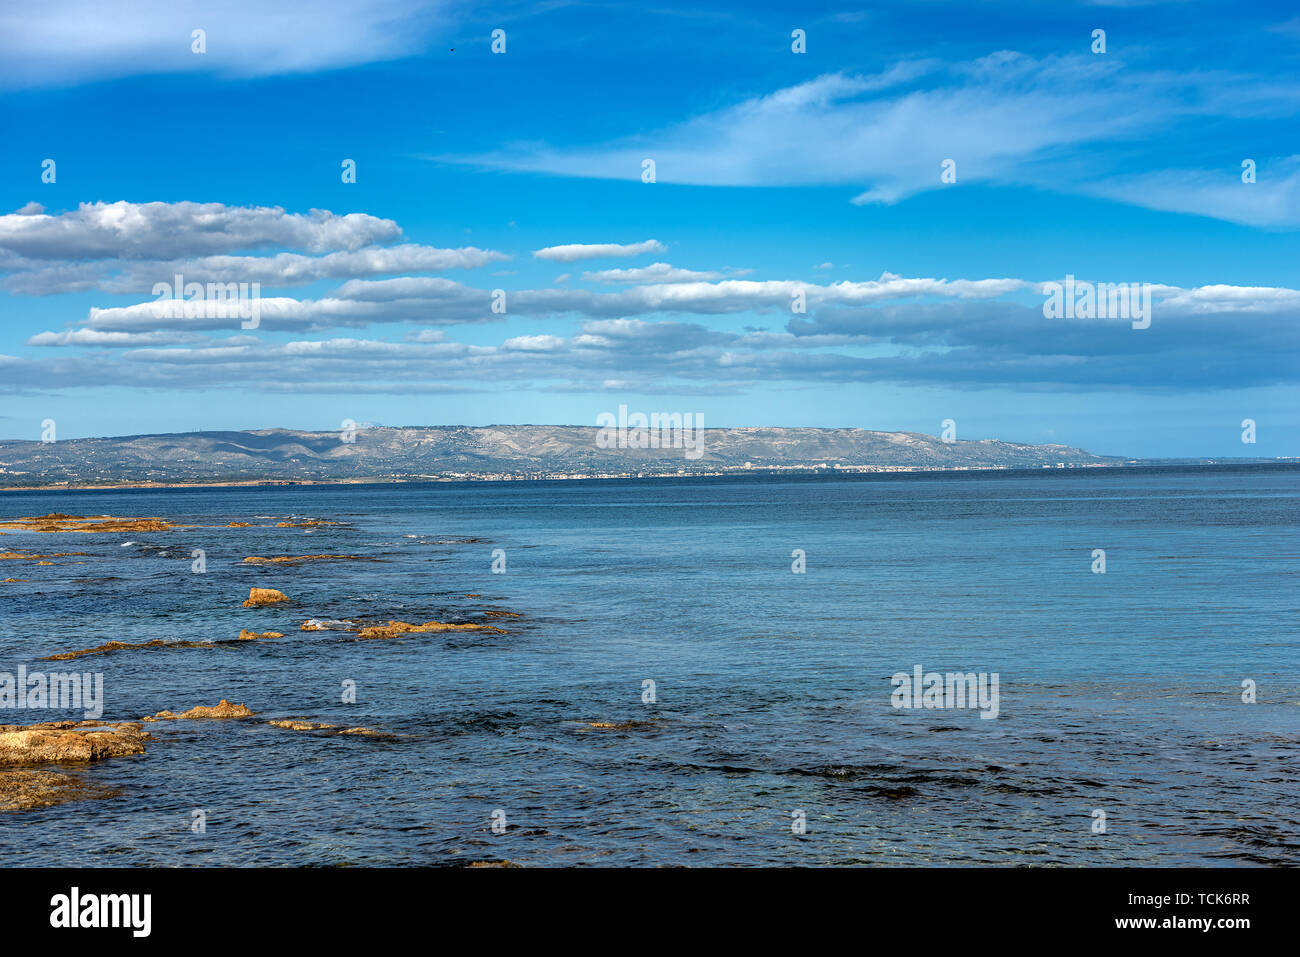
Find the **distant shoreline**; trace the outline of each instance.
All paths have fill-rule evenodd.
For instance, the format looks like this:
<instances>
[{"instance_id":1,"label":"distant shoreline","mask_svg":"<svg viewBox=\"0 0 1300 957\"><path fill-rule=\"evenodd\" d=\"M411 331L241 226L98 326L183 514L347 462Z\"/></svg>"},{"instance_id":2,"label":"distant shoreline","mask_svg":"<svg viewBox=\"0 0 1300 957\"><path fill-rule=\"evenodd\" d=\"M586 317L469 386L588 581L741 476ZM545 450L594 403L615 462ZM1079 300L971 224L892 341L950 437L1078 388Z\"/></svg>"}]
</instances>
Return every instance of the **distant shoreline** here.
<instances>
[{"instance_id":1,"label":"distant shoreline","mask_svg":"<svg viewBox=\"0 0 1300 957\"><path fill-rule=\"evenodd\" d=\"M638 481L658 479L719 478L749 476L780 477L877 477L900 474L1010 473L1028 475L1101 470L1114 471L1157 469L1275 468L1300 467L1298 459L1252 460L1136 460L1120 463L1073 464L1062 467L1040 466L966 466L948 467L920 466L840 467L836 468L798 467L731 469L716 471L621 473L596 474L552 472L476 475L470 474L350 477L318 479L269 478L208 480L189 482L120 481L96 484L78 483L45 483L37 485L0 485L0 492L35 492L144 490L370 485L399 485L478 482L487 483L561 481Z\"/></svg>"}]
</instances>

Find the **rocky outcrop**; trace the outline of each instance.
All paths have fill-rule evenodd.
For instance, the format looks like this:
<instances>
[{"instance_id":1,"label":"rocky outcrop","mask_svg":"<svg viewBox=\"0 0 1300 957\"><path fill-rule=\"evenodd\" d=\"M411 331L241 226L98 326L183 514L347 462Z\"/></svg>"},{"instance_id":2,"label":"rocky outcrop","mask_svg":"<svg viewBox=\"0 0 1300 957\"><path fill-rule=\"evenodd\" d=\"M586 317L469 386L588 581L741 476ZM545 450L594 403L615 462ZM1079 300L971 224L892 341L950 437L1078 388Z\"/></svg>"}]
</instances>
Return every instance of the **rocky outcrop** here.
<instances>
[{"instance_id":1,"label":"rocky outcrop","mask_svg":"<svg viewBox=\"0 0 1300 957\"><path fill-rule=\"evenodd\" d=\"M361 561L374 561L375 559L345 554L320 554L310 555L267 557L251 556L243 559L243 563L257 565L269 565L290 566L310 561L340 560Z\"/></svg>"},{"instance_id":2,"label":"rocky outcrop","mask_svg":"<svg viewBox=\"0 0 1300 957\"><path fill-rule=\"evenodd\" d=\"M63 721L26 725L0 725L0 765L17 765L96 761L109 757L143 753L145 749L144 742L153 739L138 722L112 724L100 721Z\"/></svg>"},{"instance_id":3,"label":"rocky outcrop","mask_svg":"<svg viewBox=\"0 0 1300 957\"><path fill-rule=\"evenodd\" d=\"M390 620L387 625L364 626L357 635L364 639L391 639L409 634L454 631L485 631L503 634L508 634L503 629L476 623L445 623L433 621L418 625L401 621Z\"/></svg>"},{"instance_id":4,"label":"rocky outcrop","mask_svg":"<svg viewBox=\"0 0 1300 957\"><path fill-rule=\"evenodd\" d=\"M248 599L243 603L243 607L261 607L291 601L283 592L275 589L251 587Z\"/></svg>"},{"instance_id":5,"label":"rocky outcrop","mask_svg":"<svg viewBox=\"0 0 1300 957\"><path fill-rule=\"evenodd\" d=\"M0 523L0 528L42 532L78 532L101 533L156 532L185 527L160 518L152 517L127 518L104 515L87 517L57 513L51 513L44 516L17 518Z\"/></svg>"},{"instance_id":6,"label":"rocky outcrop","mask_svg":"<svg viewBox=\"0 0 1300 957\"><path fill-rule=\"evenodd\" d=\"M344 728L336 725L311 721L307 719L290 718L269 720L267 724L274 727L291 730L304 731L324 731L331 734L344 735L354 735L384 737L391 737L391 735L365 727L356 727Z\"/></svg>"},{"instance_id":7,"label":"rocky outcrop","mask_svg":"<svg viewBox=\"0 0 1300 957\"><path fill-rule=\"evenodd\" d=\"M138 650L154 648L206 648L210 649L215 646L209 642L185 641L165 641L160 638L148 641L133 643L117 641L111 641L96 647L51 655L40 659L49 661L68 660L86 656L125 650Z\"/></svg>"},{"instance_id":8,"label":"rocky outcrop","mask_svg":"<svg viewBox=\"0 0 1300 957\"><path fill-rule=\"evenodd\" d=\"M169 710L161 711L150 717L140 719L147 722L169 720L210 719L219 719L240 718L253 716L254 712L242 704L233 704L224 698L215 706L197 706L187 711L178 714Z\"/></svg>"},{"instance_id":9,"label":"rocky outcrop","mask_svg":"<svg viewBox=\"0 0 1300 957\"><path fill-rule=\"evenodd\" d=\"M239 634L238 638L242 641L267 639L280 638L284 637L283 633L271 631L260 633L256 633L243 628Z\"/></svg>"},{"instance_id":10,"label":"rocky outcrop","mask_svg":"<svg viewBox=\"0 0 1300 957\"><path fill-rule=\"evenodd\" d=\"M36 561L43 564L50 564L46 559L64 557L88 557L89 553L80 552L43 554L25 553L14 551L2 551L0 555L0 560L23 560Z\"/></svg>"}]
</instances>

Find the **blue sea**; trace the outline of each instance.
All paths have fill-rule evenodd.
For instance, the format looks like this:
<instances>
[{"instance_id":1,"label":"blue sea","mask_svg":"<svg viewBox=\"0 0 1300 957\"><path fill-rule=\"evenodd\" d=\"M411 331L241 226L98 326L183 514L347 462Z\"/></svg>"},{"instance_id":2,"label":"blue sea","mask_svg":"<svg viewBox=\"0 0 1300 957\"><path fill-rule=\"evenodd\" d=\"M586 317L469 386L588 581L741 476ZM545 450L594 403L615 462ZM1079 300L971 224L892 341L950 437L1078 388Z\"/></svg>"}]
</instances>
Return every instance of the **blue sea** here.
<instances>
[{"instance_id":1,"label":"blue sea","mask_svg":"<svg viewBox=\"0 0 1300 957\"><path fill-rule=\"evenodd\" d=\"M0 670L103 672L106 720L128 719L230 699L256 711L251 719L156 722L146 754L60 768L113 795L0 815L0 858L6 865L466 865L480 860L535 865L1281 865L1300 860L1300 468L1227 467L779 478L771 477L0 493L0 519L51 513L160 517L194 527L132 534L5 533L0 549L90 555L0 564L0 602ZM998 675L997 717L970 707L896 708L894 674L928 672ZM299 631L306 620L482 622L503 628L362 641L353 631ZM53 664L39 657L114 641L213 641L213 647L125 650ZM385 732L385 737L276 729L265 720L292 716ZM376 560L250 567L243 557L346 553ZM80 712L0 710L0 724L79 718ZM293 603L244 609L250 587L279 588ZM284 638L236 642L240 629L284 632ZM335 526L273 527L306 518L339 521Z\"/></svg>"}]
</instances>

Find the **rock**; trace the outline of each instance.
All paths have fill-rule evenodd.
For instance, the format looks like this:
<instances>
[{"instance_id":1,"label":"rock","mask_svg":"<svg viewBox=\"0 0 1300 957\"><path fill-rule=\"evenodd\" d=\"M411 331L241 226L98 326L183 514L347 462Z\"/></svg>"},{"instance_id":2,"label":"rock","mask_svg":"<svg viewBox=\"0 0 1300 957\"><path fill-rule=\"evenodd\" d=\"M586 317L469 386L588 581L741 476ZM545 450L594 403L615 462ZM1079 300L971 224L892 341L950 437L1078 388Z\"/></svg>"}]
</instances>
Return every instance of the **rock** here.
<instances>
[{"instance_id":1,"label":"rock","mask_svg":"<svg viewBox=\"0 0 1300 957\"><path fill-rule=\"evenodd\" d=\"M609 722L588 722L589 727L596 729L619 730L629 730L637 728L652 726L655 723L651 721L626 721L617 723Z\"/></svg>"},{"instance_id":2,"label":"rock","mask_svg":"<svg viewBox=\"0 0 1300 957\"><path fill-rule=\"evenodd\" d=\"M160 638L149 641L134 643L111 641L96 647L47 656L39 660L69 660L85 656L122 650L136 650L150 648L214 648L210 642L180 641L165 641Z\"/></svg>"},{"instance_id":3,"label":"rock","mask_svg":"<svg viewBox=\"0 0 1300 957\"><path fill-rule=\"evenodd\" d=\"M266 722L272 726L292 730L307 731L337 729L336 725L314 722L308 720L290 719L276 719Z\"/></svg>"},{"instance_id":4,"label":"rock","mask_svg":"<svg viewBox=\"0 0 1300 957\"><path fill-rule=\"evenodd\" d=\"M502 611L496 611L490 610L484 612L485 617L492 618L522 618L521 614Z\"/></svg>"},{"instance_id":5,"label":"rock","mask_svg":"<svg viewBox=\"0 0 1300 957\"><path fill-rule=\"evenodd\" d=\"M301 731L326 731L336 735L354 735L392 738L390 734L363 727L341 728L337 725L315 722L306 719L290 718L270 720L266 724L279 728Z\"/></svg>"},{"instance_id":6,"label":"rock","mask_svg":"<svg viewBox=\"0 0 1300 957\"><path fill-rule=\"evenodd\" d=\"M477 861L471 862L468 866L471 868L521 868L522 865L506 860L502 861Z\"/></svg>"},{"instance_id":7,"label":"rock","mask_svg":"<svg viewBox=\"0 0 1300 957\"><path fill-rule=\"evenodd\" d=\"M0 553L0 560L29 560L33 561L58 557L87 557L89 553L80 552L70 553L37 554L29 553L25 553L14 551L4 551ZM44 561L40 561L39 564L51 564L50 562Z\"/></svg>"},{"instance_id":8,"label":"rock","mask_svg":"<svg viewBox=\"0 0 1300 957\"><path fill-rule=\"evenodd\" d=\"M319 620L309 619L300 626L300 631L316 631L325 630L325 626Z\"/></svg>"},{"instance_id":9,"label":"rock","mask_svg":"<svg viewBox=\"0 0 1300 957\"><path fill-rule=\"evenodd\" d=\"M291 600L285 594L275 589L251 587L248 599L243 603L243 607L260 607L285 602Z\"/></svg>"},{"instance_id":10,"label":"rock","mask_svg":"<svg viewBox=\"0 0 1300 957\"><path fill-rule=\"evenodd\" d=\"M347 524L346 523L337 521L317 520L306 520L298 522L279 522L275 525L280 528L301 527L334 526Z\"/></svg>"},{"instance_id":11,"label":"rock","mask_svg":"<svg viewBox=\"0 0 1300 957\"><path fill-rule=\"evenodd\" d=\"M283 633L270 631L261 633L256 633L245 629L240 631L239 640L253 640L279 638L284 637Z\"/></svg>"},{"instance_id":12,"label":"rock","mask_svg":"<svg viewBox=\"0 0 1300 957\"><path fill-rule=\"evenodd\" d=\"M161 711L151 717L146 717L141 720L150 722L165 720L201 719L216 719L239 718L253 716L254 712L242 704L233 704L224 698L215 706L197 706L185 712L178 714L168 710Z\"/></svg>"},{"instance_id":13,"label":"rock","mask_svg":"<svg viewBox=\"0 0 1300 957\"><path fill-rule=\"evenodd\" d=\"M8 578L4 579L4 583L23 583L29 580L25 580L16 578Z\"/></svg>"},{"instance_id":14,"label":"rock","mask_svg":"<svg viewBox=\"0 0 1300 957\"><path fill-rule=\"evenodd\" d=\"M335 560L373 561L373 559L353 555L341 554L321 554L317 555L310 555L267 557L252 556L243 559L243 563L258 565L294 565L308 561Z\"/></svg>"},{"instance_id":15,"label":"rock","mask_svg":"<svg viewBox=\"0 0 1300 957\"><path fill-rule=\"evenodd\" d=\"M89 784L69 775L47 770L1 770L0 775L0 812L29 809L50 806L74 800L111 797L121 792L115 789Z\"/></svg>"},{"instance_id":16,"label":"rock","mask_svg":"<svg viewBox=\"0 0 1300 957\"><path fill-rule=\"evenodd\" d=\"M156 517L142 518L124 518L105 515L88 517L53 513L44 516L20 518L0 522L0 528L44 532L71 532L116 533L141 531L148 532L164 531L184 527Z\"/></svg>"},{"instance_id":17,"label":"rock","mask_svg":"<svg viewBox=\"0 0 1300 957\"><path fill-rule=\"evenodd\" d=\"M398 637L406 634L451 631L480 630L504 634L508 633L502 629L475 623L462 623L458 624L435 622L427 622L421 625L416 625L406 622L390 620L389 624L363 627L358 634L361 639L386 639Z\"/></svg>"},{"instance_id":18,"label":"rock","mask_svg":"<svg viewBox=\"0 0 1300 957\"><path fill-rule=\"evenodd\" d=\"M100 721L63 721L27 725L0 725L0 765L35 764L96 761L104 758L145 752L144 742L153 739L138 722L112 724Z\"/></svg>"},{"instance_id":19,"label":"rock","mask_svg":"<svg viewBox=\"0 0 1300 957\"><path fill-rule=\"evenodd\" d=\"M253 527L253 523L243 522L230 522L227 527L235 528L238 527Z\"/></svg>"}]
</instances>

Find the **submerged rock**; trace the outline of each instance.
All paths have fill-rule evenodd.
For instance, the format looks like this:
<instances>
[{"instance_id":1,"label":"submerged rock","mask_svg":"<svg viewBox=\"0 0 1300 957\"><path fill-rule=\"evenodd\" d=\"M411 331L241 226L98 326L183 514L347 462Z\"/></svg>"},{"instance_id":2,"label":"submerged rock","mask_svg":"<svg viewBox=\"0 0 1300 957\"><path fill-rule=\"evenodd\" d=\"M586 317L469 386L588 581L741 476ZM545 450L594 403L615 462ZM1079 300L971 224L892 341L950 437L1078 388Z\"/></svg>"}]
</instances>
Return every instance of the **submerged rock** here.
<instances>
[{"instance_id":1,"label":"submerged rock","mask_svg":"<svg viewBox=\"0 0 1300 957\"><path fill-rule=\"evenodd\" d=\"M119 793L116 789L89 784L69 775L47 770L0 770L0 812L46 807L75 800L111 797Z\"/></svg>"},{"instance_id":2,"label":"submerged rock","mask_svg":"<svg viewBox=\"0 0 1300 957\"><path fill-rule=\"evenodd\" d=\"M321 621L314 619L309 619L300 626L300 631L316 631L325 630L325 626Z\"/></svg>"},{"instance_id":3,"label":"submerged rock","mask_svg":"<svg viewBox=\"0 0 1300 957\"><path fill-rule=\"evenodd\" d=\"M167 710L160 711L151 717L142 718L143 721L152 722L164 720L214 719L240 718L253 716L254 712L242 704L233 704L224 698L215 706L197 706L180 714Z\"/></svg>"},{"instance_id":4,"label":"submerged rock","mask_svg":"<svg viewBox=\"0 0 1300 957\"><path fill-rule=\"evenodd\" d=\"M278 728L301 731L325 731L335 735L352 735L371 736L391 738L392 735L365 727L342 728L337 725L311 721L307 719L289 718L269 720L267 724Z\"/></svg>"},{"instance_id":5,"label":"submerged rock","mask_svg":"<svg viewBox=\"0 0 1300 957\"><path fill-rule=\"evenodd\" d=\"M375 560L366 557L344 554L318 554L310 555L267 557L251 556L243 559L243 563L258 565L294 565L309 561L337 560L370 561Z\"/></svg>"},{"instance_id":6,"label":"submerged rock","mask_svg":"<svg viewBox=\"0 0 1300 957\"><path fill-rule=\"evenodd\" d=\"M248 599L243 603L243 607L260 607L285 602L291 600L282 592L275 589L251 587Z\"/></svg>"},{"instance_id":7,"label":"submerged rock","mask_svg":"<svg viewBox=\"0 0 1300 957\"><path fill-rule=\"evenodd\" d=\"M654 721L626 721L624 722L588 722L588 726L594 729L609 730L630 730L638 728L653 726Z\"/></svg>"},{"instance_id":8,"label":"submerged rock","mask_svg":"<svg viewBox=\"0 0 1300 957\"><path fill-rule=\"evenodd\" d=\"M295 522L285 521L276 523L276 527L286 528L295 527L337 526L347 524L339 521L317 520L313 519Z\"/></svg>"},{"instance_id":9,"label":"submerged rock","mask_svg":"<svg viewBox=\"0 0 1300 957\"><path fill-rule=\"evenodd\" d=\"M505 630L492 626L474 623L445 623L433 621L418 625L400 621L390 620L387 625L379 625L363 627L358 634L362 639L387 639L415 633L476 630L507 634Z\"/></svg>"},{"instance_id":10,"label":"submerged rock","mask_svg":"<svg viewBox=\"0 0 1300 957\"><path fill-rule=\"evenodd\" d=\"M160 638L148 641L135 643L116 641L111 641L96 647L51 655L40 659L52 661L63 660L69 660L85 656L123 650L137 650L151 648L214 648L210 642L185 641L165 641Z\"/></svg>"},{"instance_id":11,"label":"submerged rock","mask_svg":"<svg viewBox=\"0 0 1300 957\"><path fill-rule=\"evenodd\" d=\"M144 742L153 739L138 722L129 722L113 724L100 721L62 721L26 725L0 725L0 765L15 765L97 761L104 758L145 752Z\"/></svg>"},{"instance_id":12,"label":"submerged rock","mask_svg":"<svg viewBox=\"0 0 1300 957\"><path fill-rule=\"evenodd\" d=\"M276 719L267 721L267 724L279 728L303 731L328 730L337 729L335 725L296 719Z\"/></svg>"}]
</instances>

